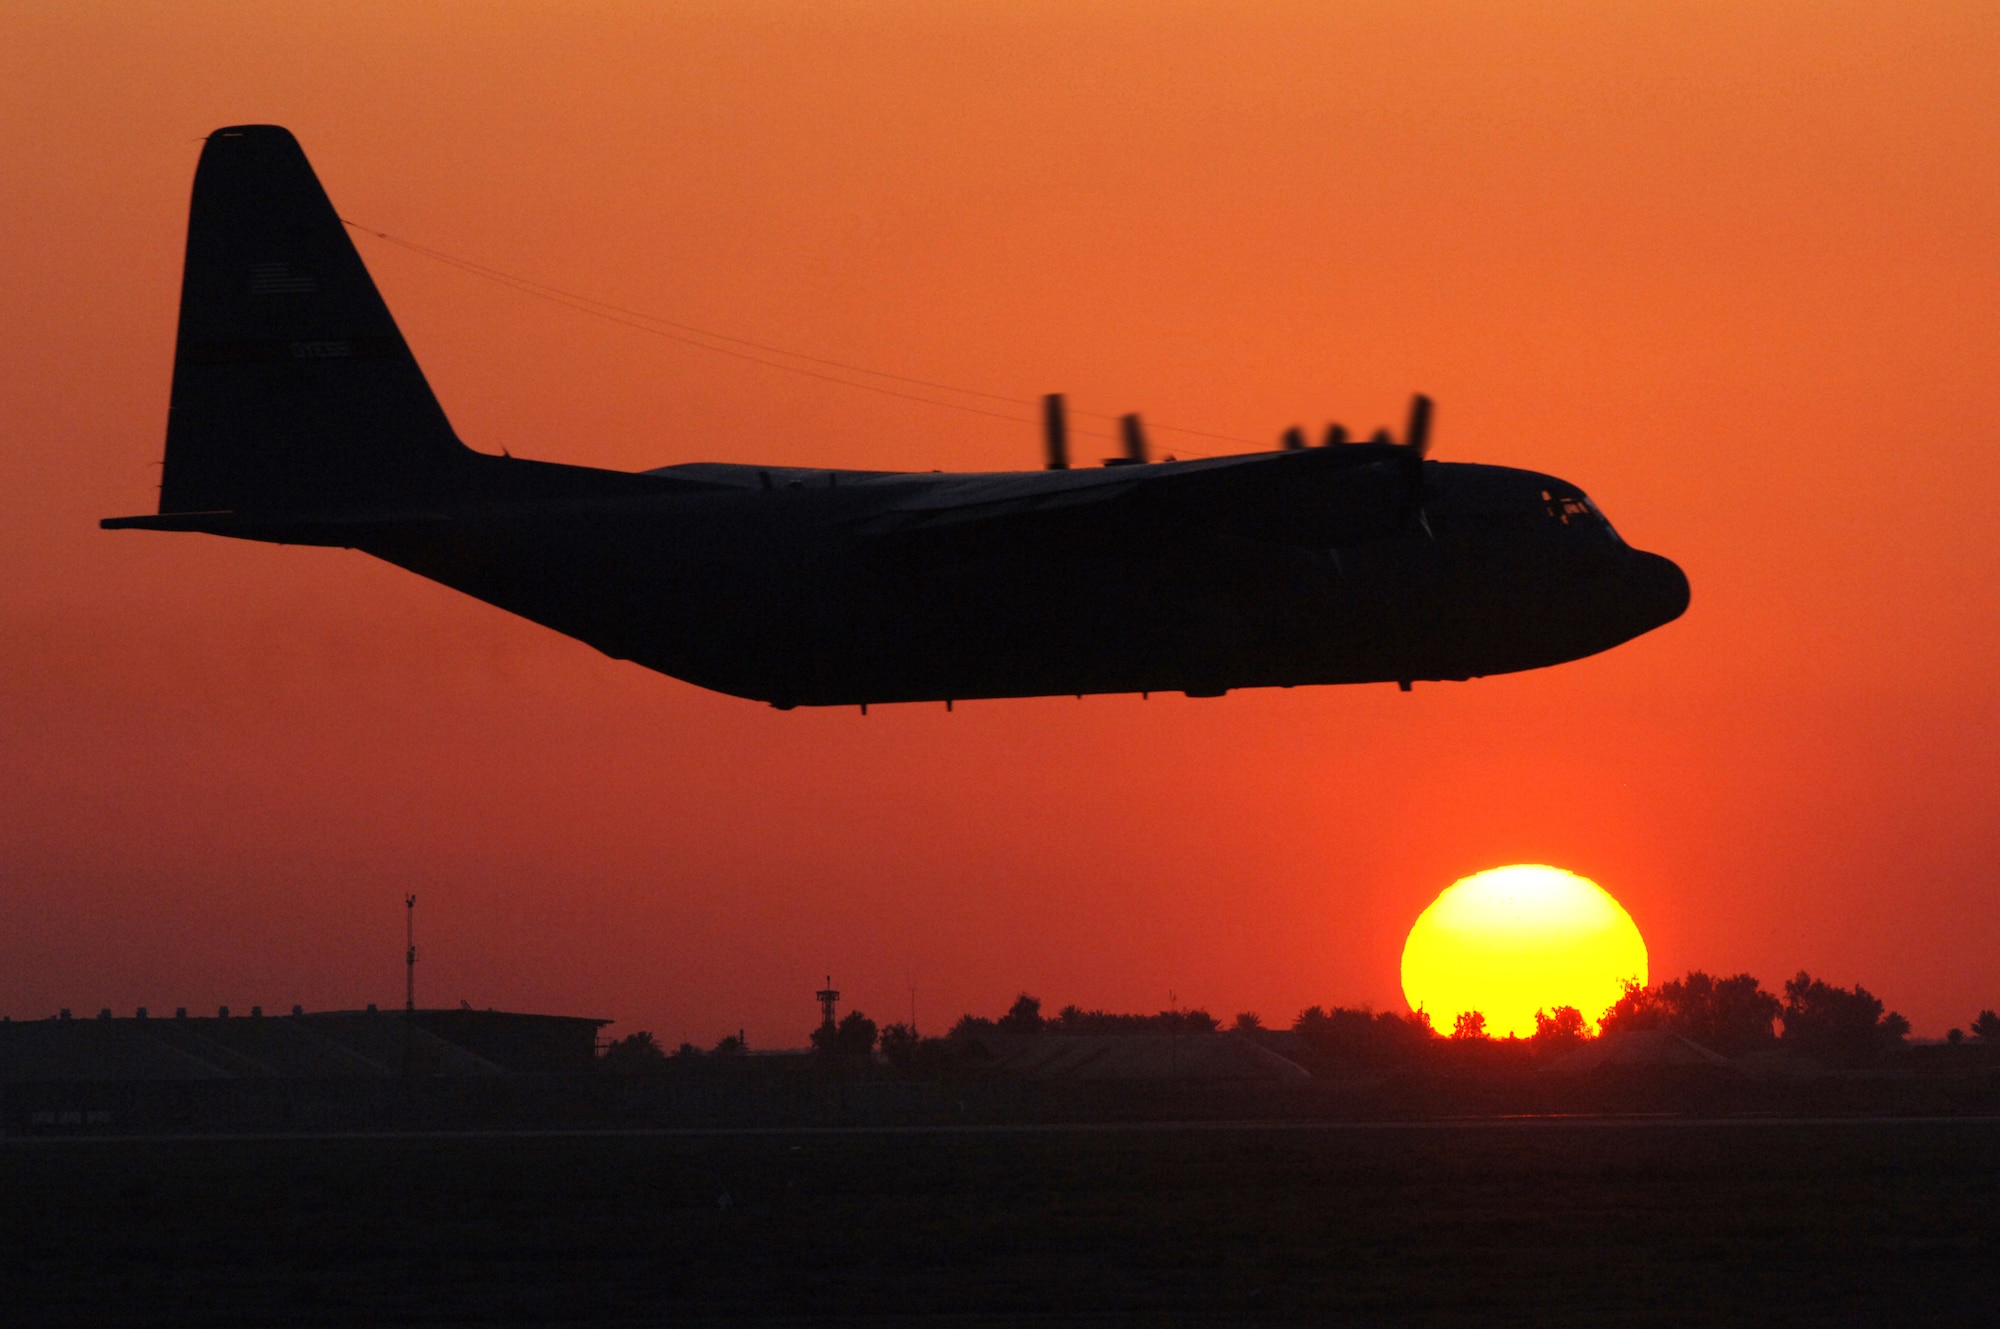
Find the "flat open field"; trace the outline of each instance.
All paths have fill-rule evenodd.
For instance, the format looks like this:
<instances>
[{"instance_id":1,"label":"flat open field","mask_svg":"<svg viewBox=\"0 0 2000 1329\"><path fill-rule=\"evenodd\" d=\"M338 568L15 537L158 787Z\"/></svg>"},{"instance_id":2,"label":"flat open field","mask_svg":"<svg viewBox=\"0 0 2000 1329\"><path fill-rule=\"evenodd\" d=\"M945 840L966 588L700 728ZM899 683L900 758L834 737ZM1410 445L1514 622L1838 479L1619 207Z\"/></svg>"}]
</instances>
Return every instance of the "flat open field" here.
<instances>
[{"instance_id":1,"label":"flat open field","mask_svg":"<svg viewBox=\"0 0 2000 1329\"><path fill-rule=\"evenodd\" d=\"M1968 1324L2000 1322L2000 1121L1736 1122L1545 1120L1379 1126L1155 1127L597 1135L10 1141L0 1145L0 1303L10 1324L689 1324L738 1322L991 1325L1019 1323L1161 1324L1263 1322L1455 1325Z\"/></svg>"}]
</instances>

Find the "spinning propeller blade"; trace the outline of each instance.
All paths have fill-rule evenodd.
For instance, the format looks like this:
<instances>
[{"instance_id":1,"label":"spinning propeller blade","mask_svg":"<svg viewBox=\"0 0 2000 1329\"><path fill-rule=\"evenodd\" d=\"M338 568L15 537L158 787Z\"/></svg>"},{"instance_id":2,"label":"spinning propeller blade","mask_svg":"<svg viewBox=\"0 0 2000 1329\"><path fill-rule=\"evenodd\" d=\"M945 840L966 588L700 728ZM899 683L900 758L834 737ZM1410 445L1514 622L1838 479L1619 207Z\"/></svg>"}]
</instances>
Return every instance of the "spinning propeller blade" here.
<instances>
[{"instance_id":1,"label":"spinning propeller blade","mask_svg":"<svg viewBox=\"0 0 2000 1329\"><path fill-rule=\"evenodd\" d=\"M1427 453L1433 408L1432 399L1420 393L1413 396L1403 445L1412 450L1420 457Z\"/></svg>"},{"instance_id":2,"label":"spinning propeller blade","mask_svg":"<svg viewBox=\"0 0 2000 1329\"><path fill-rule=\"evenodd\" d=\"M1425 507L1431 492L1424 475L1424 458L1428 448L1433 409L1432 399L1420 393L1413 396L1401 453L1406 488L1404 502L1407 519L1427 538L1434 538Z\"/></svg>"}]
</instances>

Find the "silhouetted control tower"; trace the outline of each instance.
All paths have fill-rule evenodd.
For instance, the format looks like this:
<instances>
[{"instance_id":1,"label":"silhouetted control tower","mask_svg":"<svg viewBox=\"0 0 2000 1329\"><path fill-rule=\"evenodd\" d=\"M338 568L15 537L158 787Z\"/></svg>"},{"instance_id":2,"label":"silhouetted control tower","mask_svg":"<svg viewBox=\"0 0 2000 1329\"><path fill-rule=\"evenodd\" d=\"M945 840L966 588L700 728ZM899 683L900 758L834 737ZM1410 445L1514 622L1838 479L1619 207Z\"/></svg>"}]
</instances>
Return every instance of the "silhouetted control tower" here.
<instances>
[{"instance_id":1,"label":"silhouetted control tower","mask_svg":"<svg viewBox=\"0 0 2000 1329\"><path fill-rule=\"evenodd\" d=\"M835 1012L840 993L832 988L830 974L826 980L827 986L815 994L822 1008L822 1029L830 1035L836 1026Z\"/></svg>"}]
</instances>

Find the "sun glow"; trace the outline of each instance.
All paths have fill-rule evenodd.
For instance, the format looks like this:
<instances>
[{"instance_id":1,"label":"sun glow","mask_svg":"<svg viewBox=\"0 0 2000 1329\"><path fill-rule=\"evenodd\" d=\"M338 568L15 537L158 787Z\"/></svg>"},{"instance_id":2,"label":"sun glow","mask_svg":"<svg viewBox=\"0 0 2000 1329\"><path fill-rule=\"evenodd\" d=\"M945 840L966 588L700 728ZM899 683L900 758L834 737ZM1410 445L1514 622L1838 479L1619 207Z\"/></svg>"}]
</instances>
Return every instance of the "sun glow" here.
<instances>
[{"instance_id":1,"label":"sun glow","mask_svg":"<svg viewBox=\"0 0 2000 1329\"><path fill-rule=\"evenodd\" d=\"M1534 1033L1536 1011L1572 1005L1593 1025L1618 997L1625 981L1648 982L1647 953L1642 937L1627 911L1595 882L1564 870L1542 865L1515 865L1482 871L1452 884L1421 914L1408 935L1401 963L1402 989L1412 1009L1422 1009L1441 1033L1450 1033L1461 1012L1480 1011L1490 1037Z\"/></svg>"}]
</instances>

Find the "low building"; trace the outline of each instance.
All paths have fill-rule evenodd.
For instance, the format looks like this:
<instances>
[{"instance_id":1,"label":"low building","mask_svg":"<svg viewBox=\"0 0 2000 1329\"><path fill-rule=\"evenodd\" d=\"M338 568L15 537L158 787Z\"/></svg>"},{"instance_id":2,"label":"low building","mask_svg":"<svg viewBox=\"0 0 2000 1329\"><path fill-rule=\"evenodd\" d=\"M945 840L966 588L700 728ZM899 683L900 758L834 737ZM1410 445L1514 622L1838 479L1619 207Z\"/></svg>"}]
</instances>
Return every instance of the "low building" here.
<instances>
[{"instance_id":1,"label":"low building","mask_svg":"<svg viewBox=\"0 0 2000 1329\"><path fill-rule=\"evenodd\" d=\"M69 1019L0 1022L0 1084L179 1080L377 1078L420 1076L499 1076L588 1072L594 1064L598 1031L611 1021L594 1018L468 1010L376 1011L372 1010L238 1016Z\"/></svg>"}]
</instances>

